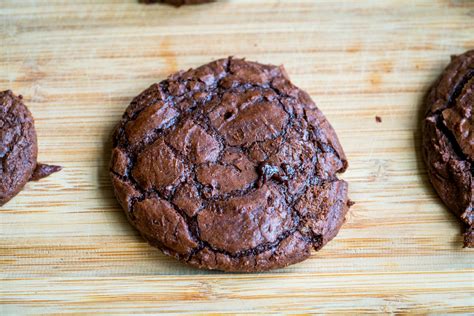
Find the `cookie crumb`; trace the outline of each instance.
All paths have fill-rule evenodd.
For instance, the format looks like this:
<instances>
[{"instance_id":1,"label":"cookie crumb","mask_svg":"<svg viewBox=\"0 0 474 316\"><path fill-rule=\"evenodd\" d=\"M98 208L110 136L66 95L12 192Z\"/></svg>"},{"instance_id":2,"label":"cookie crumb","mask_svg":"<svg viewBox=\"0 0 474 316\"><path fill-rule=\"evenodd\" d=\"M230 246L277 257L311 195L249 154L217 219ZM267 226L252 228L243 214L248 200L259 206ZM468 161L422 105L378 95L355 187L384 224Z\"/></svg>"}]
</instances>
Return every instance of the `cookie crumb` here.
<instances>
[{"instance_id":1,"label":"cookie crumb","mask_svg":"<svg viewBox=\"0 0 474 316\"><path fill-rule=\"evenodd\" d=\"M37 181L50 175L53 173L58 172L62 170L61 166L42 164L43 163L38 163L30 179L30 181Z\"/></svg>"},{"instance_id":2,"label":"cookie crumb","mask_svg":"<svg viewBox=\"0 0 474 316\"><path fill-rule=\"evenodd\" d=\"M381 123L382 122L382 118L379 116L375 116L375 120L377 123Z\"/></svg>"}]
</instances>

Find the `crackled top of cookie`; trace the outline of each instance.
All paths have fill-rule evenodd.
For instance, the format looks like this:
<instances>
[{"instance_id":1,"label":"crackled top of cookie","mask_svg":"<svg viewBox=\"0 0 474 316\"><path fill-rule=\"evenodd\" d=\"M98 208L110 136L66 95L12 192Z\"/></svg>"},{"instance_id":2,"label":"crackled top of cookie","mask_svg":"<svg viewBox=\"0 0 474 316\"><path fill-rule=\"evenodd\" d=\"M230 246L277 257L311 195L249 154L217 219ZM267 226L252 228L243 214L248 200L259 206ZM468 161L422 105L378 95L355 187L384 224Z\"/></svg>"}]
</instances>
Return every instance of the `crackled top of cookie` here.
<instances>
[{"instance_id":1,"label":"crackled top of cookie","mask_svg":"<svg viewBox=\"0 0 474 316\"><path fill-rule=\"evenodd\" d=\"M424 127L424 148L425 158L429 166L430 178L439 194L447 206L454 212L459 215L464 222L472 227L474 222L473 205L473 184L474 128L472 113L474 101L474 49L454 58L432 88L427 98L428 107Z\"/></svg>"},{"instance_id":2,"label":"crackled top of cookie","mask_svg":"<svg viewBox=\"0 0 474 316\"><path fill-rule=\"evenodd\" d=\"M198 68L175 74L165 81L153 85L132 101L115 132L111 168L112 179L117 198L126 211L130 220L150 242L166 252L197 266L232 271L245 271L264 270L300 261L308 256L310 246L318 249L336 234L347 210L347 184L336 178L336 173L346 170L347 163L342 149L332 128L307 94L291 84L283 68L230 58L216 61Z\"/></svg>"},{"instance_id":3,"label":"crackled top of cookie","mask_svg":"<svg viewBox=\"0 0 474 316\"><path fill-rule=\"evenodd\" d=\"M0 92L0 198L0 205L2 205L18 192L30 178L36 165L37 147L36 134L34 128L34 122L30 112L23 103L21 98L14 95L10 90Z\"/></svg>"}]
</instances>

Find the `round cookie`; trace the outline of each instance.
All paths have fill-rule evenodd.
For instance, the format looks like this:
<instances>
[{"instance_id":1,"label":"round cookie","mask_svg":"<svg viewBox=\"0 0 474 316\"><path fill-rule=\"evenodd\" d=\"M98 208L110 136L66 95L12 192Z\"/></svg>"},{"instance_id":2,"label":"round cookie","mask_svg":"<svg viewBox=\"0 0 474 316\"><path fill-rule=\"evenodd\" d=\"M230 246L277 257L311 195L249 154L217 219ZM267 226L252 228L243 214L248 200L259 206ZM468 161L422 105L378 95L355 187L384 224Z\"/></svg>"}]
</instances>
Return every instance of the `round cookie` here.
<instances>
[{"instance_id":1,"label":"round cookie","mask_svg":"<svg viewBox=\"0 0 474 316\"><path fill-rule=\"evenodd\" d=\"M427 95L426 102L427 109L423 123L423 154L428 170L428 175L432 184L447 207L460 218L467 227L464 237L464 247L474 247L473 226L474 221L473 204L473 175L474 139L472 110L474 102L474 49L459 56L455 56L437 81L432 87Z\"/></svg>"},{"instance_id":2,"label":"round cookie","mask_svg":"<svg viewBox=\"0 0 474 316\"><path fill-rule=\"evenodd\" d=\"M37 164L37 140L34 125L34 121L29 111L23 103L21 96L16 96L9 90L0 92L0 201L0 207L7 202L19 192L29 180L38 180L52 173L60 170L61 167Z\"/></svg>"},{"instance_id":3,"label":"round cookie","mask_svg":"<svg viewBox=\"0 0 474 316\"><path fill-rule=\"evenodd\" d=\"M293 85L282 68L231 58L214 61L198 68L174 74L160 83L154 84L134 99L126 111L114 134L110 173L115 193L129 220L151 244L161 249L165 253L195 267L228 271L262 271L286 266L308 258L312 248L318 250L336 235L343 222L350 203L347 196L347 183L337 178L336 173L346 171L347 160L332 127L307 94Z\"/></svg>"}]
</instances>

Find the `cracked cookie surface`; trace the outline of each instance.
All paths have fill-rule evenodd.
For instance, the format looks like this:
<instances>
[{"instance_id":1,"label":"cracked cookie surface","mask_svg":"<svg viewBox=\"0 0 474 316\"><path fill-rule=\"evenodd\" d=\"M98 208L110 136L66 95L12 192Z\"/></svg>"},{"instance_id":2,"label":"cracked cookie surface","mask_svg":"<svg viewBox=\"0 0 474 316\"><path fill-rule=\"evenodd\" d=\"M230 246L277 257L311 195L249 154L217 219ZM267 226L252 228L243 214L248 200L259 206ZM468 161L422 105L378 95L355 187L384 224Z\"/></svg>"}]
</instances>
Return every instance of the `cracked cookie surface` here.
<instances>
[{"instance_id":1,"label":"cracked cookie surface","mask_svg":"<svg viewBox=\"0 0 474 316\"><path fill-rule=\"evenodd\" d=\"M37 163L37 140L32 115L23 103L21 96L16 96L9 90L0 92L0 196L0 207L7 202L19 192L29 180L38 180L60 170L60 167Z\"/></svg>"},{"instance_id":2,"label":"cracked cookie surface","mask_svg":"<svg viewBox=\"0 0 474 316\"><path fill-rule=\"evenodd\" d=\"M347 160L332 127L307 94L293 85L282 68L231 58L214 61L201 67L171 75L167 80L154 84L134 99L125 112L114 133L110 172L115 193L129 220L151 244L161 249L165 253L195 267L228 271L262 271L286 266L308 258L312 249L318 250L336 235L343 222L350 203L347 196L347 183L335 176L347 168Z\"/></svg>"},{"instance_id":3,"label":"cracked cookie surface","mask_svg":"<svg viewBox=\"0 0 474 316\"><path fill-rule=\"evenodd\" d=\"M465 225L464 242L464 247L474 247L474 238L473 227L474 221L473 204L474 186L473 182L474 128L472 113L474 101L474 49L459 56L453 56L452 60L435 84L431 88L426 99L427 109L423 123L423 154L428 170L428 175L432 184L443 201L453 213L457 215Z\"/></svg>"}]
</instances>

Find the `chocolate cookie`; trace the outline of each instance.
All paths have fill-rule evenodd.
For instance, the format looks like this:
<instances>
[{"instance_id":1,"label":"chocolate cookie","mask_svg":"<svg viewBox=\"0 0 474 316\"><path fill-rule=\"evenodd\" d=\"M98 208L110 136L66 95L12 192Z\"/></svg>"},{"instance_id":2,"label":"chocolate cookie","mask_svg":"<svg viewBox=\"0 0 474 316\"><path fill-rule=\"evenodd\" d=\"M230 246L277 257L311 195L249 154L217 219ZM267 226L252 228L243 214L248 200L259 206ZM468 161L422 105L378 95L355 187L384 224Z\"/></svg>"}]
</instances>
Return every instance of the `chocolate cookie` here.
<instances>
[{"instance_id":1,"label":"chocolate cookie","mask_svg":"<svg viewBox=\"0 0 474 316\"><path fill-rule=\"evenodd\" d=\"M37 142L33 119L30 112L23 103L21 96L15 96L10 90L0 92L0 157L1 161L0 170L0 206L2 206L18 193L29 180L38 180L60 170L59 166L51 166L37 163Z\"/></svg>"},{"instance_id":2,"label":"chocolate cookie","mask_svg":"<svg viewBox=\"0 0 474 316\"><path fill-rule=\"evenodd\" d=\"M441 198L451 211L461 218L467 227L464 237L464 247L473 247L473 225L474 221L473 204L473 171L474 141L472 109L474 102L474 49L456 57L453 57L451 62L431 89L426 99L427 110L423 124L423 154L428 170L428 174L431 182Z\"/></svg>"},{"instance_id":3,"label":"chocolate cookie","mask_svg":"<svg viewBox=\"0 0 474 316\"><path fill-rule=\"evenodd\" d=\"M165 3L170 4L176 6L186 5L195 4L201 4L216 1L214 0L140 0L141 3L151 4L152 3L156 3L160 2L161 3Z\"/></svg>"},{"instance_id":4,"label":"chocolate cookie","mask_svg":"<svg viewBox=\"0 0 474 316\"><path fill-rule=\"evenodd\" d=\"M228 271L259 271L282 267L307 259L312 248L319 250L336 235L343 222L350 203L347 196L347 183L337 178L336 173L346 171L347 160L332 127L307 94L291 83L283 68L230 58L215 61L195 69L175 74L158 84L154 84L133 100L115 131L110 173L115 193L129 220L150 243L163 251L195 267Z\"/></svg>"}]
</instances>

